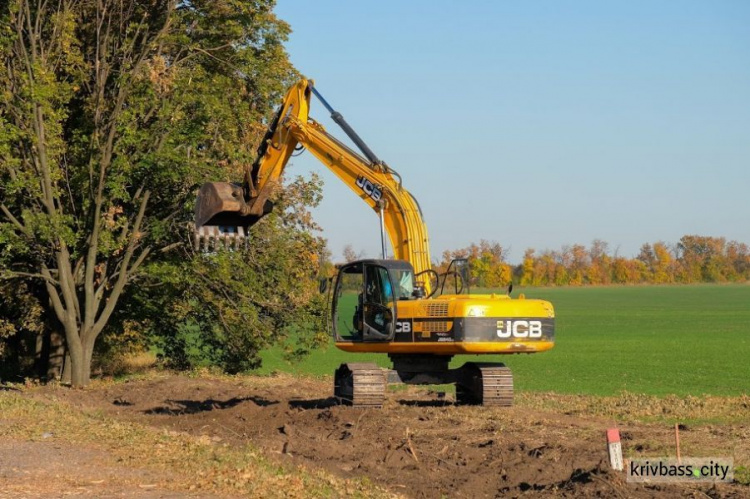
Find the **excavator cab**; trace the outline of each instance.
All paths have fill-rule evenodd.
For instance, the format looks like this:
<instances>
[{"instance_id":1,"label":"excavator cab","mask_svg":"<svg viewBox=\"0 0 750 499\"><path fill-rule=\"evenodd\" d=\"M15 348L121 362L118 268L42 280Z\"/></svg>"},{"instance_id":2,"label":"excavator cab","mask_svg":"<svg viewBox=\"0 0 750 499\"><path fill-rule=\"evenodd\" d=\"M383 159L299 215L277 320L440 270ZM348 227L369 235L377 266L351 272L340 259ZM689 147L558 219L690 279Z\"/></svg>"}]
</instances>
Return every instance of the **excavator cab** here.
<instances>
[{"instance_id":1,"label":"excavator cab","mask_svg":"<svg viewBox=\"0 0 750 499\"><path fill-rule=\"evenodd\" d=\"M415 295L415 284L413 267L407 262L392 260L359 260L340 266L334 290L331 310L332 316L333 334L336 341L369 342L387 342L393 340L399 327L397 312L397 303L401 300L412 300Z\"/></svg>"}]
</instances>

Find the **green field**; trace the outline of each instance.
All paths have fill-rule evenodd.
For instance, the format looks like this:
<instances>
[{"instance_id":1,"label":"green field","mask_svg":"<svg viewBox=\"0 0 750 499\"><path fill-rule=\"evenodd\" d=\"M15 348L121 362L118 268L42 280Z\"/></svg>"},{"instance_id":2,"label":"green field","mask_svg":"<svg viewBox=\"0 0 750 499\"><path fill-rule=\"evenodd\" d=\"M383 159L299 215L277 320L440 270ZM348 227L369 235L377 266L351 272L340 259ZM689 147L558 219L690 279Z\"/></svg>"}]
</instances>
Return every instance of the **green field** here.
<instances>
[{"instance_id":1,"label":"green field","mask_svg":"<svg viewBox=\"0 0 750 499\"><path fill-rule=\"evenodd\" d=\"M682 395L734 395L750 393L750 285L694 285L690 286L637 286L525 289L526 298L544 298L554 303L557 317L556 347L548 352L530 355L492 356L461 356L454 359L455 366L470 360L500 360L514 369L516 390L605 395L613 395L624 391L657 395L673 394ZM315 375L330 375L341 362L371 360L388 367L387 355L346 354L331 346L294 365L286 363L277 349L263 352L264 365L258 372L267 374L278 371Z\"/></svg>"}]
</instances>

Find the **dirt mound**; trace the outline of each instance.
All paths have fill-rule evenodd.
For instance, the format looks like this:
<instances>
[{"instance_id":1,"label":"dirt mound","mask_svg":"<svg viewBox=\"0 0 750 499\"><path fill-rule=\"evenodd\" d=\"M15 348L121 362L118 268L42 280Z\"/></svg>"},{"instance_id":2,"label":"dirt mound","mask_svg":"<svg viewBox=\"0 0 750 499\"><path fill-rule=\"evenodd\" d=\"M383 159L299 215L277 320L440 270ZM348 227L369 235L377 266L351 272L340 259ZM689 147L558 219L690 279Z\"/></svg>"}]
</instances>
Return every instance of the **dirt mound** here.
<instances>
[{"instance_id":1,"label":"dirt mound","mask_svg":"<svg viewBox=\"0 0 750 499\"><path fill-rule=\"evenodd\" d=\"M596 417L579 417L518 407L508 409L454 406L451 397L424 390L409 389L389 392L383 410L365 410L336 405L328 382L288 377L273 378L199 379L177 376L129 382L83 391L52 389L47 391L76 405L103 410L111 416L198 435L206 435L218 442L255 445L276 458L312 467L321 467L345 477L361 476L408 497L512 497L524 495L575 497L682 497L707 494L712 497L741 496L750 491L738 485L658 485L626 484L623 474L608 470L603 431L612 423ZM627 427L625 446L654 449L654 442L668 441L668 430L654 425L641 424ZM714 439L719 448L729 435L719 427L692 430L696 437Z\"/></svg>"}]
</instances>

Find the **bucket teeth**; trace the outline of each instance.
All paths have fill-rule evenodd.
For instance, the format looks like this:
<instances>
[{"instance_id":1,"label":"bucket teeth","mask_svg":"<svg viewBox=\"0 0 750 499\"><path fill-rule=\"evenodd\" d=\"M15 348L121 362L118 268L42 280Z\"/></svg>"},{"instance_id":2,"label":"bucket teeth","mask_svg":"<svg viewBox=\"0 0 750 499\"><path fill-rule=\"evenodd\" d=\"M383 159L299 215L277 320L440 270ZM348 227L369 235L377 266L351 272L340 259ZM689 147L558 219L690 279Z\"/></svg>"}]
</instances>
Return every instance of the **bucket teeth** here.
<instances>
[{"instance_id":1,"label":"bucket teeth","mask_svg":"<svg viewBox=\"0 0 750 499\"><path fill-rule=\"evenodd\" d=\"M240 226L213 226L206 225L195 228L194 232L194 248L202 252L215 252L221 250L235 250L243 248L247 246L247 237L244 227Z\"/></svg>"}]
</instances>

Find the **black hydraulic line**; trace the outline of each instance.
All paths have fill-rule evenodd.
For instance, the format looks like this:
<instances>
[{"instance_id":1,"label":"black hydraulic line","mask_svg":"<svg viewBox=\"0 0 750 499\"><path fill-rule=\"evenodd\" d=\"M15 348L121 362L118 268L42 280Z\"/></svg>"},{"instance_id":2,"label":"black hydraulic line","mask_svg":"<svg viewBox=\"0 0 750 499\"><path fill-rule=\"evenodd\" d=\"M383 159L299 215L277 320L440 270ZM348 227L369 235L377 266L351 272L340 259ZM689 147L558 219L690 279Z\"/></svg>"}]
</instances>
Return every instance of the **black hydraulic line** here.
<instances>
[{"instance_id":1,"label":"black hydraulic line","mask_svg":"<svg viewBox=\"0 0 750 499\"><path fill-rule=\"evenodd\" d=\"M310 88L314 94L326 108L330 112L332 120L338 125L355 144L370 162L374 165L381 164L381 161L345 120L341 113L335 111L317 90L311 84Z\"/></svg>"}]
</instances>

